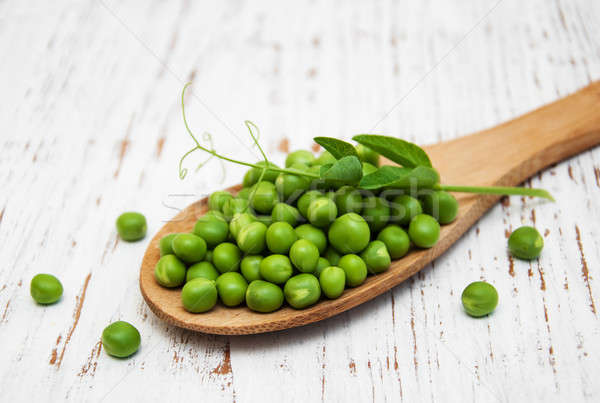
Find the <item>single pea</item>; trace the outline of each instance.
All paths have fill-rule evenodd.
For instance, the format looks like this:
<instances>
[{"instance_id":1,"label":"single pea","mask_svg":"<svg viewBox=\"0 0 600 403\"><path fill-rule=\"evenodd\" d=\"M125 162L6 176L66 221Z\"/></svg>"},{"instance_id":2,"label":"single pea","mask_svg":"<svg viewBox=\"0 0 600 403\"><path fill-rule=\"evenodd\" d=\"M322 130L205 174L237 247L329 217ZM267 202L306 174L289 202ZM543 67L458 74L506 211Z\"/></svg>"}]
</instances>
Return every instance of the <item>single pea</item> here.
<instances>
[{"instance_id":1,"label":"single pea","mask_svg":"<svg viewBox=\"0 0 600 403\"><path fill-rule=\"evenodd\" d=\"M420 200L425 213L430 215L437 219L440 224L449 224L456 218L458 211L458 203L455 197L450 193L443 191L432 191L420 196Z\"/></svg>"},{"instance_id":2,"label":"single pea","mask_svg":"<svg viewBox=\"0 0 600 403\"><path fill-rule=\"evenodd\" d=\"M211 250L207 250L204 258L203 261L212 263L213 261L213 251Z\"/></svg>"},{"instance_id":3,"label":"single pea","mask_svg":"<svg viewBox=\"0 0 600 403\"><path fill-rule=\"evenodd\" d=\"M277 284L283 284L293 275L293 269L289 259L287 256L279 254L274 254L264 258L260 263L260 273L261 277L270 282Z\"/></svg>"},{"instance_id":4,"label":"single pea","mask_svg":"<svg viewBox=\"0 0 600 403\"><path fill-rule=\"evenodd\" d=\"M202 238L194 234L181 233L175 237L172 242L172 247L175 255L183 261L189 264L202 261L206 253L207 245L203 238Z\"/></svg>"},{"instance_id":5,"label":"single pea","mask_svg":"<svg viewBox=\"0 0 600 403\"><path fill-rule=\"evenodd\" d=\"M291 247L289 253L290 259L293 264L300 272L311 273L315 271L318 263L319 255L319 250L313 243L305 239L298 239Z\"/></svg>"},{"instance_id":6,"label":"single pea","mask_svg":"<svg viewBox=\"0 0 600 403\"><path fill-rule=\"evenodd\" d=\"M266 214L270 214L274 206L279 202L278 195L277 191L274 184L270 182L266 181L261 181L255 185L254 192L254 196L250 202L252 208L260 213Z\"/></svg>"},{"instance_id":7,"label":"single pea","mask_svg":"<svg viewBox=\"0 0 600 403\"><path fill-rule=\"evenodd\" d=\"M319 280L321 288L326 297L330 299L335 299L342 295L345 288L346 278L345 272L341 267L331 266L326 268L320 273Z\"/></svg>"},{"instance_id":8,"label":"single pea","mask_svg":"<svg viewBox=\"0 0 600 403\"><path fill-rule=\"evenodd\" d=\"M290 248L298 238L298 237L292 226L286 222L275 222L267 229L266 236L266 243L268 248L272 253L281 254L286 254L289 252Z\"/></svg>"},{"instance_id":9,"label":"single pea","mask_svg":"<svg viewBox=\"0 0 600 403\"><path fill-rule=\"evenodd\" d=\"M260 263L263 258L261 255L248 255L243 258L240 266L241 272L244 277L247 281L249 283L255 280L261 280L262 278L260 274Z\"/></svg>"},{"instance_id":10,"label":"single pea","mask_svg":"<svg viewBox=\"0 0 600 403\"><path fill-rule=\"evenodd\" d=\"M371 196L364 199L364 203L362 212L362 216L366 219L372 234L375 234L386 226L390 218L390 208L385 199L375 196Z\"/></svg>"},{"instance_id":11,"label":"single pea","mask_svg":"<svg viewBox=\"0 0 600 403\"><path fill-rule=\"evenodd\" d=\"M237 213L231 220L229 224L229 231L234 238L235 239L238 235L241 229L252 222L256 222L257 218L253 215L249 213Z\"/></svg>"},{"instance_id":12,"label":"single pea","mask_svg":"<svg viewBox=\"0 0 600 403\"><path fill-rule=\"evenodd\" d=\"M132 355L138 350L141 343L141 339L139 331L134 326L127 322L123 321L117 321L109 325L103 330L101 339L103 348L109 355L120 358L124 358Z\"/></svg>"},{"instance_id":13,"label":"single pea","mask_svg":"<svg viewBox=\"0 0 600 403\"><path fill-rule=\"evenodd\" d=\"M377 167L379 166L380 155L375 151L368 147L358 143L355 147L360 160L364 162L369 163Z\"/></svg>"},{"instance_id":14,"label":"single pea","mask_svg":"<svg viewBox=\"0 0 600 403\"><path fill-rule=\"evenodd\" d=\"M30 285L30 294L35 301L40 304L51 304L57 302L61 297L63 293L63 287L60 281L54 276L50 274L37 274L32 279Z\"/></svg>"},{"instance_id":15,"label":"single pea","mask_svg":"<svg viewBox=\"0 0 600 403\"><path fill-rule=\"evenodd\" d=\"M175 255L165 255L159 259L155 267L154 275L157 282L162 286L170 288L177 287L183 284L186 278L186 267L182 261Z\"/></svg>"},{"instance_id":16,"label":"single pea","mask_svg":"<svg viewBox=\"0 0 600 403\"><path fill-rule=\"evenodd\" d=\"M252 189L250 188L252 187L244 187L237 193L236 197L242 199L246 199L247 201L249 197Z\"/></svg>"},{"instance_id":17,"label":"single pea","mask_svg":"<svg viewBox=\"0 0 600 403\"><path fill-rule=\"evenodd\" d=\"M327 247L327 238L324 232L320 229L310 224L304 224L295 228L295 231L299 239L305 239L311 241L318 249L320 254L324 253Z\"/></svg>"},{"instance_id":18,"label":"single pea","mask_svg":"<svg viewBox=\"0 0 600 403\"><path fill-rule=\"evenodd\" d=\"M308 177L286 173L280 173L275 182L275 183L278 194L280 200L290 204L297 200L301 196L304 191L308 189L310 185L310 181Z\"/></svg>"},{"instance_id":19,"label":"single pea","mask_svg":"<svg viewBox=\"0 0 600 403\"><path fill-rule=\"evenodd\" d=\"M357 253L363 250L369 242L371 233L368 225L364 218L355 213L346 213L336 219L329 229L328 236L329 241L337 251L343 254Z\"/></svg>"},{"instance_id":20,"label":"single pea","mask_svg":"<svg viewBox=\"0 0 600 403\"><path fill-rule=\"evenodd\" d=\"M379 169L375 166L369 163L365 162L363 162L362 165L362 175L365 176L366 176L373 173Z\"/></svg>"},{"instance_id":21,"label":"single pea","mask_svg":"<svg viewBox=\"0 0 600 403\"><path fill-rule=\"evenodd\" d=\"M159 242L159 246L160 256L162 256L170 254L174 254L172 247L172 240L179 234L177 233L171 233L173 234L169 234L162 237Z\"/></svg>"},{"instance_id":22,"label":"single pea","mask_svg":"<svg viewBox=\"0 0 600 403\"><path fill-rule=\"evenodd\" d=\"M315 159L314 164L315 165L321 165L332 164L336 162L337 161L335 157L328 151L323 151L320 155L320 156Z\"/></svg>"},{"instance_id":23,"label":"single pea","mask_svg":"<svg viewBox=\"0 0 600 403\"><path fill-rule=\"evenodd\" d=\"M317 266L313 274L318 277L319 277L323 270L328 267L332 266L330 263L327 259L323 257L319 257L317 264Z\"/></svg>"},{"instance_id":24,"label":"single pea","mask_svg":"<svg viewBox=\"0 0 600 403\"><path fill-rule=\"evenodd\" d=\"M509 238L508 242L509 252L515 257L525 260L530 260L535 259L540 256L544 243L543 239L539 232L534 228L530 226L523 226L513 231Z\"/></svg>"},{"instance_id":25,"label":"single pea","mask_svg":"<svg viewBox=\"0 0 600 403\"><path fill-rule=\"evenodd\" d=\"M298 150L288 154L285 161L285 166L290 167L297 163L304 164L308 166L312 165L315 161L315 157L314 157L313 153L307 150Z\"/></svg>"},{"instance_id":26,"label":"single pea","mask_svg":"<svg viewBox=\"0 0 600 403\"><path fill-rule=\"evenodd\" d=\"M139 240L145 237L147 228L146 218L141 213L135 212L124 212L116 219L116 225L119 236L124 240L130 242Z\"/></svg>"},{"instance_id":27,"label":"single pea","mask_svg":"<svg viewBox=\"0 0 600 403\"><path fill-rule=\"evenodd\" d=\"M486 282L481 281L477 281L468 285L463 292L461 298L463 306L467 314L474 317L481 317L492 313L496 307L498 302L498 294L494 286Z\"/></svg>"},{"instance_id":28,"label":"single pea","mask_svg":"<svg viewBox=\"0 0 600 403\"><path fill-rule=\"evenodd\" d=\"M377 240L382 241L385 245L392 259L399 259L406 255L410 247L410 240L408 235L404 229L397 225L387 225L377 236Z\"/></svg>"},{"instance_id":29,"label":"single pea","mask_svg":"<svg viewBox=\"0 0 600 403\"><path fill-rule=\"evenodd\" d=\"M226 219L227 220L231 220L236 214L241 213L247 212L249 208L248 200L240 198L234 198L226 201L223 206L223 213Z\"/></svg>"},{"instance_id":30,"label":"single pea","mask_svg":"<svg viewBox=\"0 0 600 403\"><path fill-rule=\"evenodd\" d=\"M271 215L273 222L288 222L293 228L297 225L301 218L299 211L294 207L286 203L279 202L275 205L272 211Z\"/></svg>"},{"instance_id":31,"label":"single pea","mask_svg":"<svg viewBox=\"0 0 600 403\"><path fill-rule=\"evenodd\" d=\"M303 217L306 218L308 217L308 208L311 202L319 198L325 197L321 191L317 190L309 190L300 197L297 202L297 206L298 210Z\"/></svg>"},{"instance_id":32,"label":"single pea","mask_svg":"<svg viewBox=\"0 0 600 403\"><path fill-rule=\"evenodd\" d=\"M292 277L285 283L284 290L284 296L289 305L296 309L302 309L314 304L320 299L321 291L319 280L313 274L303 273Z\"/></svg>"},{"instance_id":33,"label":"single pea","mask_svg":"<svg viewBox=\"0 0 600 403\"><path fill-rule=\"evenodd\" d=\"M385 271L389 268L391 263L391 259L389 254L385 245L382 241L377 240L370 242L366 249L361 253L361 257L367 266L368 271L373 274L378 274Z\"/></svg>"},{"instance_id":34,"label":"single pea","mask_svg":"<svg viewBox=\"0 0 600 403\"><path fill-rule=\"evenodd\" d=\"M412 219L410 223L408 233L411 240L415 245L421 248L430 248L436 244L440 234L440 225L433 217L425 214L419 214Z\"/></svg>"},{"instance_id":35,"label":"single pea","mask_svg":"<svg viewBox=\"0 0 600 403\"><path fill-rule=\"evenodd\" d=\"M259 254L266 248L266 238L267 226L261 222L254 222L247 225L241 229L237 237L237 242L240 249L247 254Z\"/></svg>"},{"instance_id":36,"label":"single pea","mask_svg":"<svg viewBox=\"0 0 600 403\"><path fill-rule=\"evenodd\" d=\"M237 306L244 302L248 284L244 277L239 272L226 272L219 276L216 281L216 287L220 298L224 305L231 307Z\"/></svg>"},{"instance_id":37,"label":"single pea","mask_svg":"<svg viewBox=\"0 0 600 403\"><path fill-rule=\"evenodd\" d=\"M246 292L246 303L249 309L259 312L265 313L272 312L280 308L284 300L284 294L280 287L267 281L259 280L254 280L249 285Z\"/></svg>"},{"instance_id":38,"label":"single pea","mask_svg":"<svg viewBox=\"0 0 600 403\"><path fill-rule=\"evenodd\" d=\"M204 278L210 280L216 280L219 275L219 273L211 262L202 261L191 266L187 269L186 278L186 283L196 278Z\"/></svg>"},{"instance_id":39,"label":"single pea","mask_svg":"<svg viewBox=\"0 0 600 403\"><path fill-rule=\"evenodd\" d=\"M221 274L222 273L233 271L238 271L239 265L242 258L242 254L240 249L235 245L231 243L226 242L218 245L213 251L213 264Z\"/></svg>"},{"instance_id":40,"label":"single pea","mask_svg":"<svg viewBox=\"0 0 600 403\"><path fill-rule=\"evenodd\" d=\"M418 215L423 213L422 206L418 199L407 195L400 195L393 198L391 205L391 215L392 221L400 225L407 226L414 217Z\"/></svg>"},{"instance_id":41,"label":"single pea","mask_svg":"<svg viewBox=\"0 0 600 403\"><path fill-rule=\"evenodd\" d=\"M337 208L339 214L342 215L350 212L360 214L363 206L363 199L359 191L355 188L351 186L341 186L335 193L335 201Z\"/></svg>"},{"instance_id":42,"label":"single pea","mask_svg":"<svg viewBox=\"0 0 600 403\"><path fill-rule=\"evenodd\" d=\"M337 216L337 207L334 201L326 197L322 197L311 202L308 209L308 219L312 225L321 228L327 228L333 221Z\"/></svg>"},{"instance_id":43,"label":"single pea","mask_svg":"<svg viewBox=\"0 0 600 403\"><path fill-rule=\"evenodd\" d=\"M205 312L213 308L217 301L218 292L214 281L208 280L204 278L196 278L185 284L181 293L181 300L183 305L186 310L192 313L200 313Z\"/></svg>"},{"instance_id":44,"label":"single pea","mask_svg":"<svg viewBox=\"0 0 600 403\"><path fill-rule=\"evenodd\" d=\"M329 246L323 255L330 263L331 265L336 266L338 263L342 255L334 248L330 246Z\"/></svg>"},{"instance_id":45,"label":"single pea","mask_svg":"<svg viewBox=\"0 0 600 403\"><path fill-rule=\"evenodd\" d=\"M354 254L347 254L342 257L336 265L345 271L346 285L350 287L355 287L361 285L365 280L367 276L367 267L364 261L358 256Z\"/></svg>"},{"instance_id":46,"label":"single pea","mask_svg":"<svg viewBox=\"0 0 600 403\"><path fill-rule=\"evenodd\" d=\"M257 183L260 177L262 170L261 168L255 168L253 167L248 170L243 179L243 186L248 188ZM280 172L274 170L268 169L265 173L262 180L270 182L274 182ZM270 167L277 168L279 167L275 164L269 161L268 165L265 161L259 161L254 165L258 165L262 167Z\"/></svg>"},{"instance_id":47,"label":"single pea","mask_svg":"<svg viewBox=\"0 0 600 403\"><path fill-rule=\"evenodd\" d=\"M196 223L193 230L194 234L204 239L208 247L213 247L227 240L229 233L229 224L225 219L212 215L206 215L199 218Z\"/></svg>"},{"instance_id":48,"label":"single pea","mask_svg":"<svg viewBox=\"0 0 600 403\"><path fill-rule=\"evenodd\" d=\"M208 202L210 210L214 210L223 212L224 204L229 200L233 199L232 194L226 191L217 191L210 194Z\"/></svg>"}]
</instances>

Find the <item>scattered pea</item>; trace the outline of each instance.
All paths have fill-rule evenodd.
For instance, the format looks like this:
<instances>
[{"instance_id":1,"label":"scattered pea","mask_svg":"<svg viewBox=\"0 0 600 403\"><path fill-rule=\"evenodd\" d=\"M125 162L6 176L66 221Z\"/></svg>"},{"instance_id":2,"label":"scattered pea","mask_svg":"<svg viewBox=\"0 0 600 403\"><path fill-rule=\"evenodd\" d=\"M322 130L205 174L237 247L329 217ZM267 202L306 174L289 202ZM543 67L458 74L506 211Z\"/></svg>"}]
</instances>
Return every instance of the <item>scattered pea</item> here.
<instances>
[{"instance_id":1,"label":"scattered pea","mask_svg":"<svg viewBox=\"0 0 600 403\"><path fill-rule=\"evenodd\" d=\"M489 283L481 281L477 281L468 285L464 290L461 297L462 303L465 310L470 316L477 317L481 317L492 313L496 307L498 302L498 294L495 288Z\"/></svg>"},{"instance_id":2,"label":"scattered pea","mask_svg":"<svg viewBox=\"0 0 600 403\"><path fill-rule=\"evenodd\" d=\"M511 233L508 242L509 250L512 255L520 259L529 260L535 259L540 256L544 243L543 239L539 232L535 228L528 226L522 226Z\"/></svg>"},{"instance_id":3,"label":"scattered pea","mask_svg":"<svg viewBox=\"0 0 600 403\"><path fill-rule=\"evenodd\" d=\"M40 304L51 304L57 302L61 297L63 293L63 287L60 281L54 276L50 274L38 274L33 277L30 284L30 294L35 301Z\"/></svg>"},{"instance_id":4,"label":"scattered pea","mask_svg":"<svg viewBox=\"0 0 600 403\"><path fill-rule=\"evenodd\" d=\"M147 228L146 218L141 213L135 212L125 212L120 215L116 221L116 225L119 236L124 240L130 242L139 240L145 237Z\"/></svg>"},{"instance_id":5,"label":"scattered pea","mask_svg":"<svg viewBox=\"0 0 600 403\"><path fill-rule=\"evenodd\" d=\"M103 348L109 355L121 358L129 357L136 352L139 348L141 341L140 333L134 326L127 322L123 321L118 321L109 325L103 330L101 339Z\"/></svg>"}]
</instances>

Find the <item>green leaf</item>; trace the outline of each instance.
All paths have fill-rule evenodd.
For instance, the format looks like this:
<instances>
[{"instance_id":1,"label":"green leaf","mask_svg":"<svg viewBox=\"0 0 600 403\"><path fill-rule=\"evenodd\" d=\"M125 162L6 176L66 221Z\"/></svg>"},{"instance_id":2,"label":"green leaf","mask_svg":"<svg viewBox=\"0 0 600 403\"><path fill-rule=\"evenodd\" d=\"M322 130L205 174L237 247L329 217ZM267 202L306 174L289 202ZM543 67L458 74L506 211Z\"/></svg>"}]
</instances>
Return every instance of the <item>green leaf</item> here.
<instances>
[{"instance_id":1,"label":"green leaf","mask_svg":"<svg viewBox=\"0 0 600 403\"><path fill-rule=\"evenodd\" d=\"M313 140L318 144L331 153L338 160L346 156L356 156L358 159L358 155L353 145L344 141L335 138L327 137L315 137Z\"/></svg>"},{"instance_id":2,"label":"green leaf","mask_svg":"<svg viewBox=\"0 0 600 403\"><path fill-rule=\"evenodd\" d=\"M435 169L427 167L421 166L415 168L411 168L391 166L383 166L373 173L365 176L361 180L359 186L364 189L378 189L384 187L391 187L396 188L409 189L413 187L417 189L431 188L435 185L439 183L439 175Z\"/></svg>"},{"instance_id":3,"label":"green leaf","mask_svg":"<svg viewBox=\"0 0 600 403\"><path fill-rule=\"evenodd\" d=\"M363 134L354 136L353 140L370 148L394 162L408 168L413 168L418 166L433 167L429 158L423 149L412 143L396 138L387 136Z\"/></svg>"},{"instance_id":4,"label":"green leaf","mask_svg":"<svg viewBox=\"0 0 600 403\"><path fill-rule=\"evenodd\" d=\"M346 184L356 184L362 179L362 165L359 159L355 156L347 156L341 158L329 167L326 165L321 168L321 179Z\"/></svg>"}]
</instances>

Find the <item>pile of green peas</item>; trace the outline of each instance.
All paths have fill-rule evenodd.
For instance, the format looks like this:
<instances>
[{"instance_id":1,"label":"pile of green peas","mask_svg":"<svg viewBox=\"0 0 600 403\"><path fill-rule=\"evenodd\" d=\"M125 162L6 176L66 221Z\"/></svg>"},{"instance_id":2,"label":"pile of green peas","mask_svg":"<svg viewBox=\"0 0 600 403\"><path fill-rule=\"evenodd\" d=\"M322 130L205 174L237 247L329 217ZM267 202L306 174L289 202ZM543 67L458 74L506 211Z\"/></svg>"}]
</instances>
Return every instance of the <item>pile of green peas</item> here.
<instances>
[{"instance_id":1,"label":"pile of green peas","mask_svg":"<svg viewBox=\"0 0 600 403\"><path fill-rule=\"evenodd\" d=\"M273 312L286 303L293 308L302 309L313 305L323 298L332 299L339 298L345 289L360 286L368 276L386 272L393 260L403 258L411 248L432 248L440 236L440 225L452 222L458 213L458 203L451 194L441 191L433 191L413 197L398 190L390 189L375 193L350 186L342 186L300 175L267 169L278 166L262 162L256 164L266 168L260 181L262 169L250 168L243 178L243 187L236 196L226 191L213 192L208 199L208 212L199 218L191 232L165 235L159 242L160 258L155 267L155 279L162 286L170 288L182 287L181 298L183 308L190 312L199 313L211 310L219 300L224 306L233 307L243 305L256 312ZM286 169L318 173L322 165L336 161L327 150L317 157L311 151L299 150L288 154L285 163ZM379 164L379 154L359 144L355 149L362 162L364 174L373 172Z\"/></svg>"}]
</instances>

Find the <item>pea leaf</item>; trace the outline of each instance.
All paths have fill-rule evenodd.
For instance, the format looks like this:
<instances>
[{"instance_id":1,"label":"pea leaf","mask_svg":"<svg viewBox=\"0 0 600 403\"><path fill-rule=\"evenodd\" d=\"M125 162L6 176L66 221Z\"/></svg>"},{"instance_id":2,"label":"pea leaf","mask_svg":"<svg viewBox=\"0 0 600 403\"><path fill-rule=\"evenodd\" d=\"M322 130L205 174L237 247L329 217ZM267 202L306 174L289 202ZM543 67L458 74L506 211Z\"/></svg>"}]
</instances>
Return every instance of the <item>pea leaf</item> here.
<instances>
[{"instance_id":1,"label":"pea leaf","mask_svg":"<svg viewBox=\"0 0 600 403\"><path fill-rule=\"evenodd\" d=\"M345 184L356 184L362 179L362 165L357 156L344 156L333 164L327 164L321 168L321 179L328 181L332 181Z\"/></svg>"},{"instance_id":2,"label":"pea leaf","mask_svg":"<svg viewBox=\"0 0 600 403\"><path fill-rule=\"evenodd\" d=\"M373 173L365 176L361 180L359 186L364 189L378 189L384 187L390 187L407 189L414 187L418 189L431 188L439 182L439 175L435 169L423 166L419 166L415 168L411 168L391 166L383 166Z\"/></svg>"},{"instance_id":3,"label":"pea leaf","mask_svg":"<svg viewBox=\"0 0 600 403\"><path fill-rule=\"evenodd\" d=\"M394 162L408 168L413 168L419 166L432 167L430 160L424 150L412 143L396 138L387 136L363 134L354 136L353 140L370 148Z\"/></svg>"},{"instance_id":4,"label":"pea leaf","mask_svg":"<svg viewBox=\"0 0 600 403\"><path fill-rule=\"evenodd\" d=\"M327 137L315 137L313 140L318 144L331 153L338 160L346 156L354 156L358 157L356 150L351 144L341 140L335 138Z\"/></svg>"}]
</instances>

